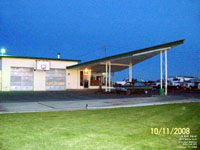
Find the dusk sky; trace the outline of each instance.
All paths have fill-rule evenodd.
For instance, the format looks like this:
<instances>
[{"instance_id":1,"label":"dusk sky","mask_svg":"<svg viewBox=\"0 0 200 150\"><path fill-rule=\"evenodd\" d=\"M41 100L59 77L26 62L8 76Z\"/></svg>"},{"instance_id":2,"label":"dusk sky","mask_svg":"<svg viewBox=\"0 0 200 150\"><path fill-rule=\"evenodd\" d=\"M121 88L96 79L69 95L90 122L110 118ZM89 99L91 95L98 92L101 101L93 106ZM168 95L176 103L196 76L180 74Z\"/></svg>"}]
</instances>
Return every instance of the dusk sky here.
<instances>
[{"instance_id":1,"label":"dusk sky","mask_svg":"<svg viewBox=\"0 0 200 150\"><path fill-rule=\"evenodd\" d=\"M104 57L104 45L107 44L107 56L113 55L165 43L177 40L185 39L185 44L172 49L168 53L168 76L181 75L196 76L200 77L200 0L153 0L149 1L145 0L128 0L124 1L120 0L74 0L70 1L64 0L0 0L0 48L4 47L7 51L6 55L56 58L57 52L61 52L61 58L80 59L84 62ZM160 78L160 72L159 55L133 67L133 78L149 80L156 80ZM128 77L128 69L117 74L115 80L123 79Z\"/></svg>"}]
</instances>

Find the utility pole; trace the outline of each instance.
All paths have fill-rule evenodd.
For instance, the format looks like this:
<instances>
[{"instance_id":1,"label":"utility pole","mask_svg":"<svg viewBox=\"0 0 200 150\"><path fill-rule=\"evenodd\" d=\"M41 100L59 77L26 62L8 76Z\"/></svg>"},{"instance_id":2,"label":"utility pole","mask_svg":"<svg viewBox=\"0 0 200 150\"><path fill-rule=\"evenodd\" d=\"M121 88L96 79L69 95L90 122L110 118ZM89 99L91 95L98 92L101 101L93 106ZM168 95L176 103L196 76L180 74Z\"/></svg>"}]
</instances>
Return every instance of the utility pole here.
<instances>
[{"instance_id":1,"label":"utility pole","mask_svg":"<svg viewBox=\"0 0 200 150\"><path fill-rule=\"evenodd\" d=\"M105 58L106 56L106 45L104 45L105 53Z\"/></svg>"}]
</instances>

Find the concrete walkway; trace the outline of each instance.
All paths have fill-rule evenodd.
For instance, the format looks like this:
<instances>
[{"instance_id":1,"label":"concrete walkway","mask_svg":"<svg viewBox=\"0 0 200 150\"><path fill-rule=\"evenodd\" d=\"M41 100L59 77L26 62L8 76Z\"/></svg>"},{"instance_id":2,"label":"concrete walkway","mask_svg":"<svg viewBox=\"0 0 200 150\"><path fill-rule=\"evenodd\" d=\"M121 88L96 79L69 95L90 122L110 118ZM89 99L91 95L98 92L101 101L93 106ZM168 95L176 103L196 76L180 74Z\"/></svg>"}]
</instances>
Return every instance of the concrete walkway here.
<instances>
[{"instance_id":1,"label":"concrete walkway","mask_svg":"<svg viewBox=\"0 0 200 150\"><path fill-rule=\"evenodd\" d=\"M10 103L12 102L6 103L0 103L0 114L5 113L13 113L32 112L36 112L57 111L63 111L67 110L67 111L71 110L98 109L114 108L125 107L133 107L142 106L159 105L166 104L181 103L200 102L200 99L190 98L179 97L175 96L171 96L163 97L158 96L156 97L147 97L133 98L113 99L97 100L99 99L93 100L87 100L59 101L51 101L31 102L27 102L15 103L17 102Z\"/></svg>"}]
</instances>

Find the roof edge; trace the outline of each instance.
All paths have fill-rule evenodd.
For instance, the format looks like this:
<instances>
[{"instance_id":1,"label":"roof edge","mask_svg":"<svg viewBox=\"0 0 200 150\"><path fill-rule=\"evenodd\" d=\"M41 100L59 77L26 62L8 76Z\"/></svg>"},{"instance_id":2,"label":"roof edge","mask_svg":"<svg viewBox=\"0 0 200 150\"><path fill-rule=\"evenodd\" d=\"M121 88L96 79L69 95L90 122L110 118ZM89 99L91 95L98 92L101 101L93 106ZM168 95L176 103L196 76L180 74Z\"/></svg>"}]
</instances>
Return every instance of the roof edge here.
<instances>
[{"instance_id":1,"label":"roof edge","mask_svg":"<svg viewBox=\"0 0 200 150\"><path fill-rule=\"evenodd\" d=\"M185 39L180 40L176 41L163 44L150 47L136 50L120 54L115 55L102 58L94 60L89 61L74 65L66 67L66 69L70 69L83 66L86 65L93 64L91 63L96 63L104 61L108 61L113 58L117 58L121 56L127 56L140 53L147 51L149 51L162 48L169 47L175 47L179 45L184 43Z\"/></svg>"},{"instance_id":2,"label":"roof edge","mask_svg":"<svg viewBox=\"0 0 200 150\"><path fill-rule=\"evenodd\" d=\"M47 60L62 61L70 61L81 62L81 60L69 59L63 59L51 58L37 57L33 57L19 56L4 55L0 55L0 58L14 58L21 59L19 58L24 59L36 59Z\"/></svg>"}]
</instances>

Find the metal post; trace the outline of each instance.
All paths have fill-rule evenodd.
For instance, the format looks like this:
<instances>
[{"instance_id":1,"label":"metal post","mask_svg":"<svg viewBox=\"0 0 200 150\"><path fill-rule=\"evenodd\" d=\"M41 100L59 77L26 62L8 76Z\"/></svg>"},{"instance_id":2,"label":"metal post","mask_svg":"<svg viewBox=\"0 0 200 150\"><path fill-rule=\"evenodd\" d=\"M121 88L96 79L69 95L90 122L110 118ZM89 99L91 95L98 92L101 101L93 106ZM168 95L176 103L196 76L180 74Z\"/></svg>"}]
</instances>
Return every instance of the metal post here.
<instances>
[{"instance_id":1,"label":"metal post","mask_svg":"<svg viewBox=\"0 0 200 150\"><path fill-rule=\"evenodd\" d=\"M105 75L106 79L105 86L105 90L107 93L107 75L108 65L106 61L106 71Z\"/></svg>"},{"instance_id":2,"label":"metal post","mask_svg":"<svg viewBox=\"0 0 200 150\"><path fill-rule=\"evenodd\" d=\"M167 95L167 50L165 50L165 95Z\"/></svg>"},{"instance_id":3,"label":"metal post","mask_svg":"<svg viewBox=\"0 0 200 150\"><path fill-rule=\"evenodd\" d=\"M111 62L109 62L109 93L111 90Z\"/></svg>"},{"instance_id":4,"label":"metal post","mask_svg":"<svg viewBox=\"0 0 200 150\"><path fill-rule=\"evenodd\" d=\"M105 55L106 58L106 45L104 45Z\"/></svg>"},{"instance_id":5,"label":"metal post","mask_svg":"<svg viewBox=\"0 0 200 150\"><path fill-rule=\"evenodd\" d=\"M129 67L129 82L132 82L132 64L130 62Z\"/></svg>"},{"instance_id":6,"label":"metal post","mask_svg":"<svg viewBox=\"0 0 200 150\"><path fill-rule=\"evenodd\" d=\"M162 51L160 51L160 89L162 89L162 79L163 75L162 72L163 74L162 69Z\"/></svg>"}]
</instances>

